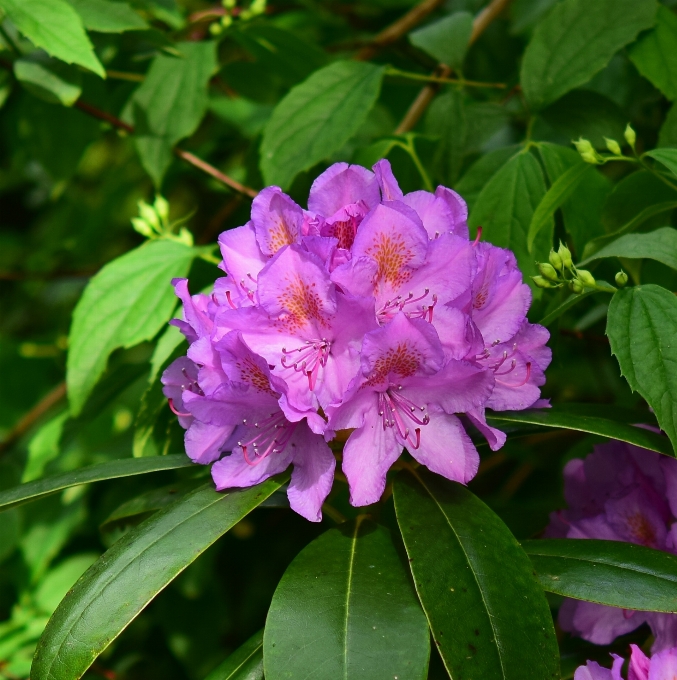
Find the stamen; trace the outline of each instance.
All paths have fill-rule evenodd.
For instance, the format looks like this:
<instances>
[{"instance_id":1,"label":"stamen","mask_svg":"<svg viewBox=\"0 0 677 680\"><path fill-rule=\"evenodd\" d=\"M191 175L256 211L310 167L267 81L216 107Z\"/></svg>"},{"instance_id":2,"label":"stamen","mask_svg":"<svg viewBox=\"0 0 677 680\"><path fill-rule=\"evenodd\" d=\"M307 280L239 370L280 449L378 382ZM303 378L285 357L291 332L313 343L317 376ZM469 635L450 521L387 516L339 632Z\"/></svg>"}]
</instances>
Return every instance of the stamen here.
<instances>
[{"instance_id":1,"label":"stamen","mask_svg":"<svg viewBox=\"0 0 677 680\"><path fill-rule=\"evenodd\" d=\"M238 441L238 445L242 448L245 461L250 465L254 466L270 455L283 452L290 441L296 427L296 423L289 423L282 412L272 414L269 418L254 424L255 431L250 439L246 441ZM249 453L253 450L254 458Z\"/></svg>"},{"instance_id":2,"label":"stamen","mask_svg":"<svg viewBox=\"0 0 677 680\"><path fill-rule=\"evenodd\" d=\"M231 291L227 289L226 293L226 297L228 302L232 309L236 309L236 306L233 301L231 295Z\"/></svg>"},{"instance_id":3,"label":"stamen","mask_svg":"<svg viewBox=\"0 0 677 680\"><path fill-rule=\"evenodd\" d=\"M483 228L482 226L478 226L477 229L477 234L475 239L473 243L473 247L475 247L481 239Z\"/></svg>"},{"instance_id":4,"label":"stamen","mask_svg":"<svg viewBox=\"0 0 677 680\"><path fill-rule=\"evenodd\" d=\"M518 388L524 386L528 382L530 378L531 368L531 362L526 362L526 375L524 379L521 383L517 384L512 384L508 383L498 380L496 382L505 386L513 388ZM504 375L510 372L514 369L514 364L510 370L504 373L496 374L497 375Z\"/></svg>"},{"instance_id":5,"label":"stamen","mask_svg":"<svg viewBox=\"0 0 677 680\"><path fill-rule=\"evenodd\" d=\"M300 347L290 350L282 348L283 355L281 359L281 363L284 368L292 368L298 372L303 372L307 376L309 383L309 388L312 392L315 388L320 369L325 367L331 352L332 343L325 338L318 340L307 340ZM294 362L290 362L289 357L294 354L298 354Z\"/></svg>"},{"instance_id":6,"label":"stamen","mask_svg":"<svg viewBox=\"0 0 677 680\"><path fill-rule=\"evenodd\" d=\"M414 450L420 448L420 428L414 428L415 439L413 438L410 430L406 425L405 419L408 419L418 425L427 425L430 421L429 415L425 414L421 417L416 415L417 411L425 412L425 406L418 406L400 393L402 386L391 385L385 392L379 392L379 415L382 419L383 430L389 427L396 427L399 438L404 442L406 446Z\"/></svg>"},{"instance_id":7,"label":"stamen","mask_svg":"<svg viewBox=\"0 0 677 680\"><path fill-rule=\"evenodd\" d=\"M190 413L184 413L177 410L173 403L173 399L169 398L168 401L169 406L171 410L175 415L179 416L188 417L192 416L192 414Z\"/></svg>"}]
</instances>

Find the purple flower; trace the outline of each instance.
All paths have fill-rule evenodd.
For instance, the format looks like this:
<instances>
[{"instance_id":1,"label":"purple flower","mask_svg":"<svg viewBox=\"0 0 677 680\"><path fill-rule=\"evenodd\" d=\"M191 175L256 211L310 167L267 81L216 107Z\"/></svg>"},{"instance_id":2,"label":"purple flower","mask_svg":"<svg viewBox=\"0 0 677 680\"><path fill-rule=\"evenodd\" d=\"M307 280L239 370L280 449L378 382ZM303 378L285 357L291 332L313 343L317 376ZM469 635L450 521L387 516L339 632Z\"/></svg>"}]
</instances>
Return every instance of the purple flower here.
<instances>
[{"instance_id":1,"label":"purple flower","mask_svg":"<svg viewBox=\"0 0 677 680\"><path fill-rule=\"evenodd\" d=\"M628 672L628 680L673 680L677 675L677 647L669 648L654 654L651 658L647 657L640 648L633 644L631 648L631 654ZM596 662L588 661L586 665L578 668L575 673L574 680L622 680L621 669L624 660L616 655L611 655L614 660L612 669L607 669L599 666Z\"/></svg>"},{"instance_id":2,"label":"purple flower","mask_svg":"<svg viewBox=\"0 0 677 680\"><path fill-rule=\"evenodd\" d=\"M677 554L675 511L677 500L677 461L654 452L619 442L614 441L597 447L585 460L578 459L570 460L564 468L565 492L568 508L552 515L547 534L552 537L590 538L625 541ZM631 611L575 600L565 600L560 610L559 619L562 628L596 644L609 644L618 636L628 633L644 623L649 625L655 637L652 649L656 652L672 647L677 641L677 615Z\"/></svg>"}]
</instances>

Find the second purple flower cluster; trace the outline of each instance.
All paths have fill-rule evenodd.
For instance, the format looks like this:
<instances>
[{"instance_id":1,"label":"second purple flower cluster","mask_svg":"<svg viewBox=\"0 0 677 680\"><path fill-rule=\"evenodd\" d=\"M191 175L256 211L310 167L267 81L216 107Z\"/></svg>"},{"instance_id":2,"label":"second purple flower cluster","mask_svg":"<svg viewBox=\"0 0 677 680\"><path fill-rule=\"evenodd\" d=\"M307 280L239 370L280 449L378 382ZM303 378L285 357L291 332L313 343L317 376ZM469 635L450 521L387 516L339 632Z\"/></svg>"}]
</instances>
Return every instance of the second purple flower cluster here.
<instances>
[{"instance_id":1,"label":"second purple flower cluster","mask_svg":"<svg viewBox=\"0 0 677 680\"><path fill-rule=\"evenodd\" d=\"M218 489L251 486L294 465L288 492L291 508L313 522L321 520L321 507L334 482L335 458L328 444L337 436L344 441L342 468L349 482L352 505L363 506L380 500L388 470L406 448L417 461L446 478L466 484L477 472L479 456L463 424L470 423L486 437L493 451L503 446L505 435L487 424L484 410L524 409L538 404L545 371L551 358L546 330L525 320L532 296L511 252L468 237L467 206L458 194L440 185L435 192L402 193L385 159L370 169L338 162L319 176L312 185L306 211L277 187L266 187L253 201L250 222L219 237L225 276L216 280L213 294L190 295L186 279L173 282L183 305L183 321L175 321L190 343L187 355L176 360L163 374L164 391L184 428L187 454L197 463L213 464L212 473Z\"/></svg>"}]
</instances>

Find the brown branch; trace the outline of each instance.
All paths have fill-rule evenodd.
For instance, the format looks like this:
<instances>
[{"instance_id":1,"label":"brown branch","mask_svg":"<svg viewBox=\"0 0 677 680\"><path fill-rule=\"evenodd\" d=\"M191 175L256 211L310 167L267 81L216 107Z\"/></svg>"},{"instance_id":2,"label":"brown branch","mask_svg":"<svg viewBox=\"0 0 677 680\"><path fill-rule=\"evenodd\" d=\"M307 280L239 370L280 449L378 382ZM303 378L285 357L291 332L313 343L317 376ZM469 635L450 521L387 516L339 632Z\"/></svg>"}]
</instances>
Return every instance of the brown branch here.
<instances>
[{"instance_id":1,"label":"brown branch","mask_svg":"<svg viewBox=\"0 0 677 680\"><path fill-rule=\"evenodd\" d=\"M439 83L432 83L423 87L396 129L394 134L403 134L413 129L441 87ZM492 0L474 19L472 32L469 41L469 45L473 44L493 21L502 13L512 0ZM444 64L440 64L433 75L443 78L449 77L453 70Z\"/></svg>"},{"instance_id":2,"label":"brown branch","mask_svg":"<svg viewBox=\"0 0 677 680\"><path fill-rule=\"evenodd\" d=\"M370 59L381 49L395 42L411 30L439 6L443 4L444 0L423 0L422 2L411 9L408 13L376 35L369 45L365 46L356 56L356 59L365 61Z\"/></svg>"},{"instance_id":3,"label":"brown branch","mask_svg":"<svg viewBox=\"0 0 677 680\"><path fill-rule=\"evenodd\" d=\"M81 100L77 100L74 105L77 108L89 115L103 121L107 122L117 129L123 130L131 134L134 134L134 127L110 114L95 107Z\"/></svg>"},{"instance_id":4,"label":"brown branch","mask_svg":"<svg viewBox=\"0 0 677 680\"><path fill-rule=\"evenodd\" d=\"M0 442L0 453L8 449L17 441L48 411L66 396L66 383L62 382L40 400L28 413L23 416L7 435L4 440Z\"/></svg>"}]
</instances>

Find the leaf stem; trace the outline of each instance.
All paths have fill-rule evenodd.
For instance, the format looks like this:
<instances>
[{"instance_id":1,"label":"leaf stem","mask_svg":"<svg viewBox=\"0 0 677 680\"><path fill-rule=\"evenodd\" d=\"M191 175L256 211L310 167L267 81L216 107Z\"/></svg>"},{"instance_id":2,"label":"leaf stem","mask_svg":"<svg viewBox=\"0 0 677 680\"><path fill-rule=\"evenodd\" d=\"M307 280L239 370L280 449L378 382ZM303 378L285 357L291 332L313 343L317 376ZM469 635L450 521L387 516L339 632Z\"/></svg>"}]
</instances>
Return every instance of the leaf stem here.
<instances>
[{"instance_id":1,"label":"leaf stem","mask_svg":"<svg viewBox=\"0 0 677 680\"><path fill-rule=\"evenodd\" d=\"M413 80L438 83L456 84L460 86L476 87L481 88L492 88L503 89L507 87L505 83L489 83L477 81L466 80L462 78L450 78L432 75L421 74L413 72L404 71L388 65L385 72L386 76L401 77Z\"/></svg>"}]
</instances>

